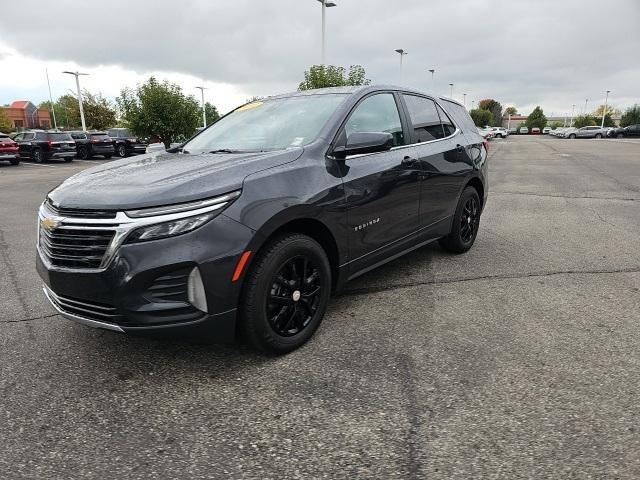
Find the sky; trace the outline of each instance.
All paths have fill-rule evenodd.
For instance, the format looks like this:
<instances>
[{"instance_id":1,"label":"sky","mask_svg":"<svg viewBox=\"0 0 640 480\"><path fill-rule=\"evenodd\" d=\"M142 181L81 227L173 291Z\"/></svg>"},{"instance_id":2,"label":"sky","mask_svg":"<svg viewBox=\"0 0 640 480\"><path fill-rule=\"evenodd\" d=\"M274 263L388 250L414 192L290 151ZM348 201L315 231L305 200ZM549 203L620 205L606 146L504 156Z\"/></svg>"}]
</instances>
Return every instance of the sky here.
<instances>
[{"instance_id":1,"label":"sky","mask_svg":"<svg viewBox=\"0 0 640 480\"><path fill-rule=\"evenodd\" d=\"M588 98L587 112L604 102L605 90L611 90L609 104L621 109L640 102L640 0L534 0L335 0L338 6L326 9L326 63L344 66L361 64L374 84L398 84L449 97L453 83L453 97L470 107L473 101L491 97L526 114L539 104L548 116L569 114L574 103L579 114ZM206 86L205 96L224 113L254 96L266 96L295 90L309 66L321 63L321 4L316 0L280 0L272 2L257 0L113 0L103 4L76 0L4 0L0 12L0 104L26 98L36 103L48 99L45 68L49 73L53 98L75 90L74 78L62 70L77 70L90 74L81 78L82 87L113 100L123 87L134 87L152 75L178 83L187 94L200 95L195 86ZM398 47L407 51L401 71ZM435 69L434 81L428 70Z\"/></svg>"}]
</instances>

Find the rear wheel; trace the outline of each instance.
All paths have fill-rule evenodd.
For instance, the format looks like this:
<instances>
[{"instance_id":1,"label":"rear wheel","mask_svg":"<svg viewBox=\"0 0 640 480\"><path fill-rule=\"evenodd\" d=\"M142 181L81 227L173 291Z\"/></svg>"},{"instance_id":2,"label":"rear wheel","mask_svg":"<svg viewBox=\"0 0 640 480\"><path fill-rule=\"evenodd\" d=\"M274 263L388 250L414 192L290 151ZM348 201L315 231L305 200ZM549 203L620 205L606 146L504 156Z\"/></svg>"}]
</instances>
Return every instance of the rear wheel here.
<instances>
[{"instance_id":1,"label":"rear wheel","mask_svg":"<svg viewBox=\"0 0 640 480\"><path fill-rule=\"evenodd\" d=\"M284 354L301 346L313 335L321 322L329 301L331 285L331 269L326 253L316 241L302 234L289 234L277 237L264 247L258 254L246 277L240 309L240 326L243 337L255 348L271 354Z\"/></svg>"},{"instance_id":2,"label":"rear wheel","mask_svg":"<svg viewBox=\"0 0 640 480\"><path fill-rule=\"evenodd\" d=\"M89 159L89 153L87 147L80 147L78 150L78 157L81 159L85 160Z\"/></svg>"},{"instance_id":3,"label":"rear wheel","mask_svg":"<svg viewBox=\"0 0 640 480\"><path fill-rule=\"evenodd\" d=\"M124 158L127 156L126 149L127 148L123 145L119 145L117 148L117 152L119 157Z\"/></svg>"},{"instance_id":4,"label":"rear wheel","mask_svg":"<svg viewBox=\"0 0 640 480\"><path fill-rule=\"evenodd\" d=\"M625 136L621 133L618 133L616 136L616 138L622 138Z\"/></svg>"},{"instance_id":5,"label":"rear wheel","mask_svg":"<svg viewBox=\"0 0 640 480\"><path fill-rule=\"evenodd\" d=\"M479 227L481 210L479 197L475 188L467 186L461 195L453 220L452 229L449 235L439 240L440 245L449 252L458 254L466 252L473 246Z\"/></svg>"},{"instance_id":6,"label":"rear wheel","mask_svg":"<svg viewBox=\"0 0 640 480\"><path fill-rule=\"evenodd\" d=\"M571 139L576 139L576 135L574 134L570 134L568 138Z\"/></svg>"},{"instance_id":7,"label":"rear wheel","mask_svg":"<svg viewBox=\"0 0 640 480\"><path fill-rule=\"evenodd\" d=\"M43 151L39 148L35 148L32 152L31 157L34 162L38 163L42 163L44 159Z\"/></svg>"},{"instance_id":8,"label":"rear wheel","mask_svg":"<svg viewBox=\"0 0 640 480\"><path fill-rule=\"evenodd\" d=\"M602 138L602 135L598 133L598 134L595 135L595 138L599 139Z\"/></svg>"}]
</instances>

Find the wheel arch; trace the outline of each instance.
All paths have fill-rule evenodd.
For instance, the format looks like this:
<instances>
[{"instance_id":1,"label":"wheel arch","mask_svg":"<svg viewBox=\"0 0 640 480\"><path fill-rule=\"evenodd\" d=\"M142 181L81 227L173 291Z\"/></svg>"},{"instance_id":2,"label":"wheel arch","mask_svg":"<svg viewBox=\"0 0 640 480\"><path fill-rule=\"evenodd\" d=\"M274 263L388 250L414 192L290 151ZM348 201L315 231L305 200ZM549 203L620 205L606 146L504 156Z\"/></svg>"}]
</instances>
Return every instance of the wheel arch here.
<instances>
[{"instance_id":1,"label":"wheel arch","mask_svg":"<svg viewBox=\"0 0 640 480\"><path fill-rule=\"evenodd\" d=\"M484 185L480 178L475 176L468 180L468 181L464 186L463 190L470 186L476 189L477 192L480 199L481 207L482 209L484 206L484 198L485 190Z\"/></svg>"}]
</instances>

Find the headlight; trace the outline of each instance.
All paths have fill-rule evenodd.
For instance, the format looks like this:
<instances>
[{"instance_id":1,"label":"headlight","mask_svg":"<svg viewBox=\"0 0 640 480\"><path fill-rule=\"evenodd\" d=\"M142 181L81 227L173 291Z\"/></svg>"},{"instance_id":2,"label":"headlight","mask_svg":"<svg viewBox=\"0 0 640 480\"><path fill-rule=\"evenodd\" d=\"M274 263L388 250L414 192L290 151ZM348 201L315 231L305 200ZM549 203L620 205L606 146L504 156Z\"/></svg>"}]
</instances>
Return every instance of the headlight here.
<instances>
[{"instance_id":1,"label":"headlight","mask_svg":"<svg viewBox=\"0 0 640 480\"><path fill-rule=\"evenodd\" d=\"M126 238L125 243L133 243L160 239L183 234L194 230L216 217L240 195L240 190L219 197L180 204L134 210L125 212L126 216L136 220L141 226L131 231Z\"/></svg>"}]
</instances>

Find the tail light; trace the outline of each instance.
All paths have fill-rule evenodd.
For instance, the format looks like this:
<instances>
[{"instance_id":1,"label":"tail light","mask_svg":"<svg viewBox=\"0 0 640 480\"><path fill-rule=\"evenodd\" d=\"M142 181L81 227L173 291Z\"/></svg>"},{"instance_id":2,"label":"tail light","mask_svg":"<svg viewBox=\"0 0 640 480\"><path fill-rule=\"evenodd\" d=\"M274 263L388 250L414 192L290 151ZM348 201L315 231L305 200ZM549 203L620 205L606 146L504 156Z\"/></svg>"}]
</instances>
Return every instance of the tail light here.
<instances>
[{"instance_id":1,"label":"tail light","mask_svg":"<svg viewBox=\"0 0 640 480\"><path fill-rule=\"evenodd\" d=\"M48 140L47 142L49 150L50 149L52 149L52 140Z\"/></svg>"},{"instance_id":2,"label":"tail light","mask_svg":"<svg viewBox=\"0 0 640 480\"><path fill-rule=\"evenodd\" d=\"M93 144L96 144L100 142L100 141L96 139L92 139L89 141Z\"/></svg>"},{"instance_id":3,"label":"tail light","mask_svg":"<svg viewBox=\"0 0 640 480\"><path fill-rule=\"evenodd\" d=\"M483 142L482 142L484 147L487 152L488 152L489 148L489 144L488 140L484 139L483 138Z\"/></svg>"}]
</instances>

